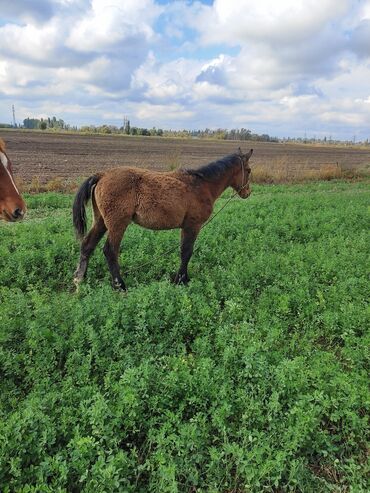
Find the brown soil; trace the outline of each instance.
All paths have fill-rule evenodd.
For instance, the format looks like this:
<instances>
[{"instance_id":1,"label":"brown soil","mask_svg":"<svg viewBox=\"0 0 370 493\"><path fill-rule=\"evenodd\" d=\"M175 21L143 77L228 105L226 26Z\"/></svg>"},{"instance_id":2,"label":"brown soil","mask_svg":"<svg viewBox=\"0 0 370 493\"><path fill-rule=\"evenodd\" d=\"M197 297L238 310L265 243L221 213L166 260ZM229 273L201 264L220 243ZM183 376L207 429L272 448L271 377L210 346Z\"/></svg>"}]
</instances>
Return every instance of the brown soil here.
<instances>
[{"instance_id":1,"label":"brown soil","mask_svg":"<svg viewBox=\"0 0 370 493\"><path fill-rule=\"evenodd\" d=\"M148 137L139 137L43 133L39 132L9 131L1 131L0 135L6 142L9 156L13 164L15 174L17 178L29 182L34 178L44 183L57 178L75 180L88 176L97 171L116 166L128 165L158 169L173 169L180 166L187 167L197 167L236 151L240 145L244 151L254 147L254 154L250 164L266 167L271 170L277 168L286 170L287 175L293 174L297 171L317 169L327 166L339 166L343 169L368 169L370 164L370 149L349 147L250 142L246 142Z\"/></svg>"}]
</instances>

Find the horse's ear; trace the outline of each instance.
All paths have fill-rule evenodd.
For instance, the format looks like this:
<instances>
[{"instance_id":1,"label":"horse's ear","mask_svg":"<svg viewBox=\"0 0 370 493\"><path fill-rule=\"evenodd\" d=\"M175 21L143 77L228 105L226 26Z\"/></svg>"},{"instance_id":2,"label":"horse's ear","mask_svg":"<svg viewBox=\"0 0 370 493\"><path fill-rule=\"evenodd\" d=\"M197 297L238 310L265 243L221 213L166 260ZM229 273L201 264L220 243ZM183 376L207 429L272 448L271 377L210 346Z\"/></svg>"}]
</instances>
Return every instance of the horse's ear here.
<instances>
[{"instance_id":1,"label":"horse's ear","mask_svg":"<svg viewBox=\"0 0 370 493\"><path fill-rule=\"evenodd\" d=\"M246 154L246 158L249 159L251 158L249 157L251 157L253 153L253 149L249 149L251 150Z\"/></svg>"},{"instance_id":2,"label":"horse's ear","mask_svg":"<svg viewBox=\"0 0 370 493\"><path fill-rule=\"evenodd\" d=\"M238 151L241 156L243 154L241 149L239 146Z\"/></svg>"}]
</instances>

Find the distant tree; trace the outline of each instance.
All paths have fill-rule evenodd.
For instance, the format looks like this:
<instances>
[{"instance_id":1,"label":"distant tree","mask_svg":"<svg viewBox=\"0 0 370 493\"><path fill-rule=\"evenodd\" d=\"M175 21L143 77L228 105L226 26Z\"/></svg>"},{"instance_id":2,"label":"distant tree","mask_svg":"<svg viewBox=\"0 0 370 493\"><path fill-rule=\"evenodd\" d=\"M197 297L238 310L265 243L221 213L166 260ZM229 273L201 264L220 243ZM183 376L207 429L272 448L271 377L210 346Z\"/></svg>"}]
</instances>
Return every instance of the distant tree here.
<instances>
[{"instance_id":1,"label":"distant tree","mask_svg":"<svg viewBox=\"0 0 370 493\"><path fill-rule=\"evenodd\" d=\"M29 117L23 120L23 127L27 129L37 129L39 128L44 129L44 125L46 125L46 128L57 130L65 129L69 129L71 127L65 123L63 119L57 119L54 115L52 118L48 117L44 119L29 118Z\"/></svg>"},{"instance_id":2,"label":"distant tree","mask_svg":"<svg viewBox=\"0 0 370 493\"><path fill-rule=\"evenodd\" d=\"M80 129L81 132L91 133L95 133L96 132L96 128L94 126L90 126L86 125L85 126L81 126Z\"/></svg>"},{"instance_id":3,"label":"distant tree","mask_svg":"<svg viewBox=\"0 0 370 493\"><path fill-rule=\"evenodd\" d=\"M107 125L103 125L99 127L98 130L101 133L111 134L112 132L111 128Z\"/></svg>"},{"instance_id":4,"label":"distant tree","mask_svg":"<svg viewBox=\"0 0 370 493\"><path fill-rule=\"evenodd\" d=\"M45 121L41 121L40 124L40 128L41 130L45 130L47 127L47 122Z\"/></svg>"},{"instance_id":5,"label":"distant tree","mask_svg":"<svg viewBox=\"0 0 370 493\"><path fill-rule=\"evenodd\" d=\"M23 120L23 124L24 128L29 129L36 129L40 127L40 121L39 119L29 118L29 117Z\"/></svg>"}]
</instances>

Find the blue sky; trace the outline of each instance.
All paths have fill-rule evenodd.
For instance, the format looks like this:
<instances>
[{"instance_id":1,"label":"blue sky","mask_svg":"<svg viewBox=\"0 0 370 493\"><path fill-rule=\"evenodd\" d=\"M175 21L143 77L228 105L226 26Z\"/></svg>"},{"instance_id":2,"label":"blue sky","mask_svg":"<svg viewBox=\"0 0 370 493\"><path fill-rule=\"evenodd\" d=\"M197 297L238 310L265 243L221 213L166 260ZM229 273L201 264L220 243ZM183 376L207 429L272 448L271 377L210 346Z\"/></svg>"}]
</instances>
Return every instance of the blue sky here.
<instances>
[{"instance_id":1,"label":"blue sky","mask_svg":"<svg viewBox=\"0 0 370 493\"><path fill-rule=\"evenodd\" d=\"M0 122L11 122L11 108L14 103L18 122L27 117L55 116L75 125L108 123L122 126L123 116L128 116L132 125L178 129L211 128L248 128L255 132L279 136L313 136L363 140L370 137L370 0L218 0L212 1L110 0L0 0Z\"/></svg>"}]
</instances>

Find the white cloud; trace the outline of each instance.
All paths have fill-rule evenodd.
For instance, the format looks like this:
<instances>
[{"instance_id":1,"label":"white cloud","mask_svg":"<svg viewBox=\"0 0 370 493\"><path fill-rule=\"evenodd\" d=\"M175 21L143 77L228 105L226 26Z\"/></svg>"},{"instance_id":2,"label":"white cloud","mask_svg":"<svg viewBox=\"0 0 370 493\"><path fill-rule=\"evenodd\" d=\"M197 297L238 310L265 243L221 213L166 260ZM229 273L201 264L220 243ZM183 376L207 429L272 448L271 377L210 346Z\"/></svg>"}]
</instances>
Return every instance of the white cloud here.
<instances>
[{"instance_id":1,"label":"white cloud","mask_svg":"<svg viewBox=\"0 0 370 493\"><path fill-rule=\"evenodd\" d=\"M153 4L152 0L142 0L139 2L132 0L110 0L108 4L105 0L92 0L91 8L72 28L65 45L77 51L88 52L100 52L117 48L124 49L126 44L130 43L126 53L128 56L130 50L137 48L130 40L134 39L137 43L141 37L148 41L154 34L151 24L161 11L159 7Z\"/></svg>"},{"instance_id":2,"label":"white cloud","mask_svg":"<svg viewBox=\"0 0 370 493\"><path fill-rule=\"evenodd\" d=\"M168 122L174 122L178 123L188 119L194 116L194 112L187 110L185 106L177 104L162 105L158 104L145 103L141 103L137 105L136 114L139 119L143 121L154 120L162 124L168 125Z\"/></svg>"},{"instance_id":3,"label":"white cloud","mask_svg":"<svg viewBox=\"0 0 370 493\"><path fill-rule=\"evenodd\" d=\"M48 0L33 0L32 2L28 0L19 0L15 1L1 1L1 15L8 19L20 19L27 22L41 22L51 18L55 11L55 2Z\"/></svg>"},{"instance_id":4,"label":"white cloud","mask_svg":"<svg viewBox=\"0 0 370 493\"><path fill-rule=\"evenodd\" d=\"M195 60L189 60L181 58L167 63L160 63L156 58L154 54L150 53L146 61L133 75L132 86L133 90L141 93L142 97L157 100L171 100L175 98L191 97L191 87L202 66L202 62Z\"/></svg>"},{"instance_id":5,"label":"white cloud","mask_svg":"<svg viewBox=\"0 0 370 493\"><path fill-rule=\"evenodd\" d=\"M280 0L261 0L257 2L253 0L215 0L214 4L203 11L194 23L201 30L204 41L212 43L222 41L234 44L255 41L271 45L275 43L284 44L307 40L319 31L328 23L346 13L349 5L349 0Z\"/></svg>"},{"instance_id":6,"label":"white cloud","mask_svg":"<svg viewBox=\"0 0 370 493\"><path fill-rule=\"evenodd\" d=\"M361 21L355 29L352 35L351 43L351 47L354 52L361 57L370 58L370 18L366 18Z\"/></svg>"},{"instance_id":7,"label":"white cloud","mask_svg":"<svg viewBox=\"0 0 370 493\"><path fill-rule=\"evenodd\" d=\"M22 60L30 64L35 64L49 66L55 66L63 60L56 57L60 48L62 47L62 41L64 29L58 21L53 20L41 26L34 24L19 25L11 24L7 24L0 28L0 37L2 41L0 47L0 54L10 59Z\"/></svg>"},{"instance_id":8,"label":"white cloud","mask_svg":"<svg viewBox=\"0 0 370 493\"><path fill-rule=\"evenodd\" d=\"M46 16L43 23L37 23L26 9L13 8L11 12L18 13L19 22L6 22L0 29L0 57L1 62L0 79L2 83L0 90L0 96L18 95L24 97L36 97L40 95L42 90L45 98L62 95L64 85L65 98L70 96L69 91L80 92L81 101L85 99L86 92L90 93L95 92L108 97L114 93L120 93L129 87L133 72L146 58L150 43L155 37L151 24L162 10L151 0L143 0L138 8L133 1L110 0L109 4L100 0L95 0L91 3L85 0L61 0L49 3L54 8L52 17Z\"/></svg>"},{"instance_id":9,"label":"white cloud","mask_svg":"<svg viewBox=\"0 0 370 493\"><path fill-rule=\"evenodd\" d=\"M370 122L369 114L370 46L370 1L328 0L259 0L217 0L211 5L178 1L159 6L154 0L60 0L14 0L5 3L0 15L0 114L4 115L15 102L19 118L60 112L59 116L72 123L101 123L106 117L121 125L122 114L129 114L133 125L173 127L229 127L243 126L262 133L285 135L307 131L337 134L343 137L356 134L366 138Z\"/></svg>"}]
</instances>

